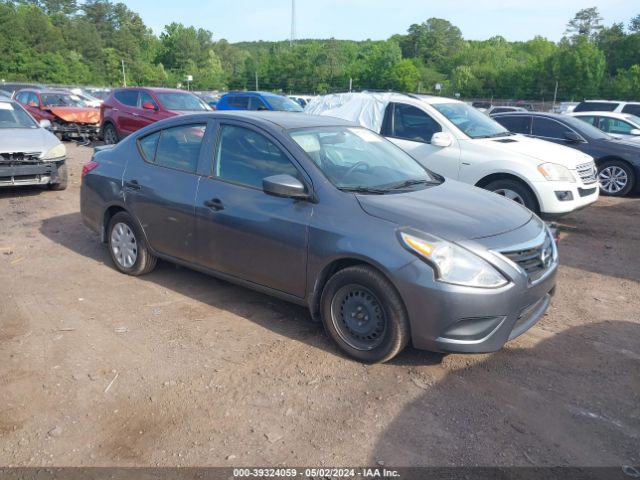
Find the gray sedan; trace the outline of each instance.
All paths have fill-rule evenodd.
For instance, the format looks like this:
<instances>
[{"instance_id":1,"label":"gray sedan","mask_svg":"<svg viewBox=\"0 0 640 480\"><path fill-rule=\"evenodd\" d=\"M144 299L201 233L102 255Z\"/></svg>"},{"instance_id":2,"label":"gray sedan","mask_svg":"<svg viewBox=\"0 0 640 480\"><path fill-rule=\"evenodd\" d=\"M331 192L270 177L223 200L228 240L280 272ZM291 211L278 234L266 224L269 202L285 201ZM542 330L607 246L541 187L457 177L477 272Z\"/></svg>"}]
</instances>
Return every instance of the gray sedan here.
<instances>
[{"instance_id":1,"label":"gray sedan","mask_svg":"<svg viewBox=\"0 0 640 480\"><path fill-rule=\"evenodd\" d=\"M410 341L416 348L452 352L490 352L526 331L542 317L554 292L558 250L547 226L528 210L498 195L432 174L399 148L373 132L336 118L275 112L219 112L178 117L153 124L133 134L118 145L98 150L83 170L81 210L85 224L101 234L117 269L132 276L151 272L159 257L308 307L313 318L323 322L327 332L345 353L363 362L384 362L398 354Z\"/></svg>"},{"instance_id":2,"label":"gray sedan","mask_svg":"<svg viewBox=\"0 0 640 480\"><path fill-rule=\"evenodd\" d=\"M53 190L62 190L67 187L66 150L64 145L49 131L45 127L51 126L49 122L44 119L39 125L20 104L12 100L0 97L0 187L7 186L30 185L46 185Z\"/></svg>"}]
</instances>

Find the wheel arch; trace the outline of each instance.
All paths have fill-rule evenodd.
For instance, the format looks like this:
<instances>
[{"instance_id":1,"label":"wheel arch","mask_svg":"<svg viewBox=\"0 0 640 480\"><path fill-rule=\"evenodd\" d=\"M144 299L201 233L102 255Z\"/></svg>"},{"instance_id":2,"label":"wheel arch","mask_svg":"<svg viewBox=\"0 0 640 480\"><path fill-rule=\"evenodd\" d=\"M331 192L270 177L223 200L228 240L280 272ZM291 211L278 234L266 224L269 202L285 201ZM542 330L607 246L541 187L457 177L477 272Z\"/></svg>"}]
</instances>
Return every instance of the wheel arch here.
<instances>
[{"instance_id":1,"label":"wheel arch","mask_svg":"<svg viewBox=\"0 0 640 480\"><path fill-rule=\"evenodd\" d=\"M527 188L533 196L536 202L537 206L537 210L540 211L541 205L542 203L537 191L535 190L527 180L520 176L512 173L502 172L497 172L485 176L476 182L475 186L483 189L488 185L493 182L499 180L510 180L519 182Z\"/></svg>"}]
</instances>

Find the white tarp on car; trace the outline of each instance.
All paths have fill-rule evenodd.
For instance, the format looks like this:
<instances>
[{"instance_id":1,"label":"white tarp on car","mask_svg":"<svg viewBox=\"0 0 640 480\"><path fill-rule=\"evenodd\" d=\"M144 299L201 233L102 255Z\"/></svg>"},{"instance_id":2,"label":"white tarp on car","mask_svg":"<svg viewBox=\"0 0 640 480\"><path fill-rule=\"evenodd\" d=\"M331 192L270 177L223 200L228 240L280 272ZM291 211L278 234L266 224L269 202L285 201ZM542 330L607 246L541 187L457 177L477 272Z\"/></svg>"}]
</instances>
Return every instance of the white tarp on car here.
<instances>
[{"instance_id":1,"label":"white tarp on car","mask_svg":"<svg viewBox=\"0 0 640 480\"><path fill-rule=\"evenodd\" d=\"M332 116L351 121L366 127L376 132L380 132L386 107L396 93L374 93L363 92L361 93L351 93L331 94L315 98L304 109L305 113L319 115Z\"/></svg>"}]
</instances>

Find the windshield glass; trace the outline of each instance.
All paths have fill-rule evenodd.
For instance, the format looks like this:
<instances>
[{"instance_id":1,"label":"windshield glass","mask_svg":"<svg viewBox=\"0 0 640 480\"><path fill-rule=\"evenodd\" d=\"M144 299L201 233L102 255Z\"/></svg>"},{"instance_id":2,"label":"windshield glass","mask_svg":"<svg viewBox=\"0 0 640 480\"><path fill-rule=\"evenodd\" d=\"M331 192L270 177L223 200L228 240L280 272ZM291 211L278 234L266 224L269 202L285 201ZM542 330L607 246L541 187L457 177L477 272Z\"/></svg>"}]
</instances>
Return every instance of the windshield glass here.
<instances>
[{"instance_id":1,"label":"windshield glass","mask_svg":"<svg viewBox=\"0 0 640 480\"><path fill-rule=\"evenodd\" d=\"M592 125L581 120L575 117L562 115L560 118L567 124L581 135L589 137L593 139L610 139L614 137L606 133Z\"/></svg>"},{"instance_id":2,"label":"windshield glass","mask_svg":"<svg viewBox=\"0 0 640 480\"><path fill-rule=\"evenodd\" d=\"M86 107L86 103L78 96L74 94L60 93L49 93L47 94L42 94L41 97L42 104L46 107L59 106Z\"/></svg>"},{"instance_id":3,"label":"windshield glass","mask_svg":"<svg viewBox=\"0 0 640 480\"><path fill-rule=\"evenodd\" d=\"M334 127L319 127L290 131L291 138L302 148L325 175L336 187L343 190L378 194L399 191L413 190L423 188L428 184L441 183L415 160L395 145L369 130L356 127L338 126Z\"/></svg>"},{"instance_id":4,"label":"windshield glass","mask_svg":"<svg viewBox=\"0 0 640 480\"><path fill-rule=\"evenodd\" d=\"M166 109L177 111L203 111L208 110L200 99L193 95L185 93L156 93L156 96Z\"/></svg>"},{"instance_id":5,"label":"windshield glass","mask_svg":"<svg viewBox=\"0 0 640 480\"><path fill-rule=\"evenodd\" d=\"M626 114L624 118L633 123L636 127L637 129L637 126L640 126L640 117L637 116L632 114Z\"/></svg>"},{"instance_id":6,"label":"windshield glass","mask_svg":"<svg viewBox=\"0 0 640 480\"><path fill-rule=\"evenodd\" d=\"M0 129L21 128L39 128L35 121L20 107L10 102L0 102Z\"/></svg>"},{"instance_id":7,"label":"windshield glass","mask_svg":"<svg viewBox=\"0 0 640 480\"><path fill-rule=\"evenodd\" d=\"M431 105L442 114L465 134L473 139L508 136L512 134L499 124L476 109L464 103L444 103Z\"/></svg>"},{"instance_id":8,"label":"windshield glass","mask_svg":"<svg viewBox=\"0 0 640 480\"><path fill-rule=\"evenodd\" d=\"M273 109L279 111L285 111L302 112L303 110L301 106L296 102L287 97L273 96L267 96L266 99Z\"/></svg>"}]
</instances>

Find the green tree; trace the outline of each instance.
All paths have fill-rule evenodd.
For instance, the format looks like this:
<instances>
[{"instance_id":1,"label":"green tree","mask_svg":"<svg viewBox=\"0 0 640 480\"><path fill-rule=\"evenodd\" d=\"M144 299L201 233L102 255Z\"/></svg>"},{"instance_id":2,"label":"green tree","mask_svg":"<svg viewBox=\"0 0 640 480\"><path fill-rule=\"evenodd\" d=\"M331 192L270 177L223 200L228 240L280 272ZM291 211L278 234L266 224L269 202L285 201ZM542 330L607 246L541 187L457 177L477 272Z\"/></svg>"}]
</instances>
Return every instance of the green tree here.
<instances>
[{"instance_id":1,"label":"green tree","mask_svg":"<svg viewBox=\"0 0 640 480\"><path fill-rule=\"evenodd\" d=\"M602 18L596 6L578 11L572 20L569 21L565 35L569 35L575 41L577 38L584 37L590 40L595 40L598 34L603 27L601 23Z\"/></svg>"}]
</instances>

